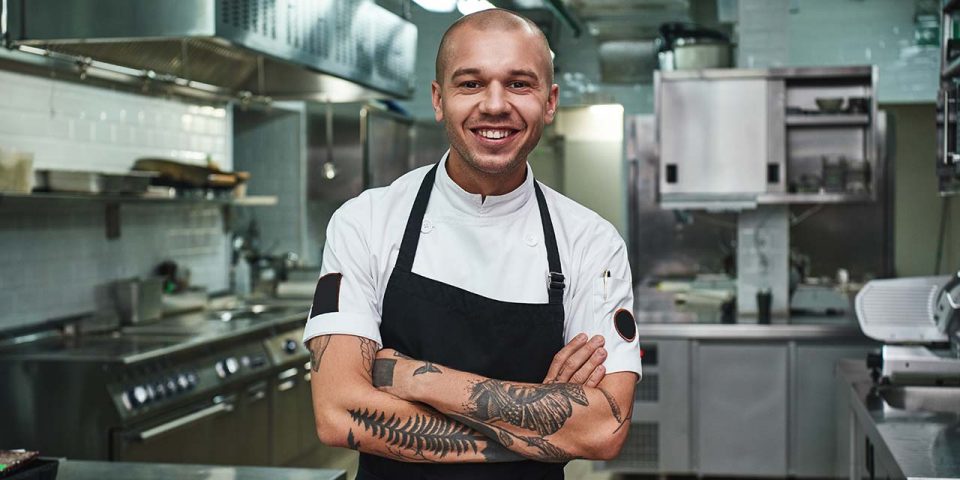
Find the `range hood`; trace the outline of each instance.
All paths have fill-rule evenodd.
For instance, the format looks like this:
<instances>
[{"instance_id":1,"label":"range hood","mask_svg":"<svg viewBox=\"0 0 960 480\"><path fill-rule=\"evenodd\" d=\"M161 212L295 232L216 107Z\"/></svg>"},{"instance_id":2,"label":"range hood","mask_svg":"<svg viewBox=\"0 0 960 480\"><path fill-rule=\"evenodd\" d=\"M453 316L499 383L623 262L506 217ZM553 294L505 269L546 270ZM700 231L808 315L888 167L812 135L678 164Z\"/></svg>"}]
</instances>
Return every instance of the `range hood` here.
<instances>
[{"instance_id":1,"label":"range hood","mask_svg":"<svg viewBox=\"0 0 960 480\"><path fill-rule=\"evenodd\" d=\"M146 80L164 80L185 85L200 85L230 96L255 96L276 99L312 99L326 101L350 101L368 98L396 97L407 98L412 94L417 32L415 25L368 0L7 0L8 14L7 41L11 47L67 58L83 59L81 65L105 64L122 67Z\"/></svg>"}]
</instances>

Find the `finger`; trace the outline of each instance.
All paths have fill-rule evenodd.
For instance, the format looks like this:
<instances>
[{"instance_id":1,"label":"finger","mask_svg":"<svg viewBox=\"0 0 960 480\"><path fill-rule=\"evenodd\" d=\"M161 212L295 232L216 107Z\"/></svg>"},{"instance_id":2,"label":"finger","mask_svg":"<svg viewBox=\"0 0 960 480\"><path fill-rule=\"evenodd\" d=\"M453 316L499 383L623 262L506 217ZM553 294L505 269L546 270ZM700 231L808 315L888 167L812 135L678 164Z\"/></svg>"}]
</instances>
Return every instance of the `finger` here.
<instances>
[{"instance_id":1,"label":"finger","mask_svg":"<svg viewBox=\"0 0 960 480\"><path fill-rule=\"evenodd\" d=\"M604 338L599 335L595 335L590 341L583 345L566 359L562 364L560 371L554 379L559 382L568 382L573 375L586 363L597 350L603 346Z\"/></svg>"},{"instance_id":2,"label":"finger","mask_svg":"<svg viewBox=\"0 0 960 480\"><path fill-rule=\"evenodd\" d=\"M603 365L599 365L590 375L588 379L584 384L585 386L593 388L597 387L604 377L605 375L605 368Z\"/></svg>"},{"instance_id":3,"label":"finger","mask_svg":"<svg viewBox=\"0 0 960 480\"><path fill-rule=\"evenodd\" d=\"M580 333L575 337L555 355L546 375L544 379L544 383L548 383L553 382L556 377L559 373L564 361L575 351L586 342L587 338L586 334Z\"/></svg>"},{"instance_id":4,"label":"finger","mask_svg":"<svg viewBox=\"0 0 960 480\"><path fill-rule=\"evenodd\" d=\"M598 348L581 367L571 377L569 382L583 385L596 368L601 365L606 358L607 351L602 348Z\"/></svg>"}]
</instances>

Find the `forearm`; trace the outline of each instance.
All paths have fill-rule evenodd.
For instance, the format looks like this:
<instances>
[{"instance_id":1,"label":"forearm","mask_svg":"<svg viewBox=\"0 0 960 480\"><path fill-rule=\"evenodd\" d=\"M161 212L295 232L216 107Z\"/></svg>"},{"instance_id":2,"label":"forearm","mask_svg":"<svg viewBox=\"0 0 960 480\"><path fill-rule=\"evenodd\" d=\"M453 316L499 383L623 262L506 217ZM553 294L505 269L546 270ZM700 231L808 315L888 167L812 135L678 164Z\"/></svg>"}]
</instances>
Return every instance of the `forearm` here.
<instances>
[{"instance_id":1,"label":"forearm","mask_svg":"<svg viewBox=\"0 0 960 480\"><path fill-rule=\"evenodd\" d=\"M453 463L468 462L504 462L522 460L519 456L510 452L473 429L450 419L427 406L402 399L376 389L371 385L368 367L358 370L342 367L343 356L352 348L355 352L359 341L363 359L372 358L376 346L364 345L364 340L357 337L333 336L324 346L321 341L311 345L315 367L312 384L318 435L323 443L407 462Z\"/></svg>"},{"instance_id":2,"label":"forearm","mask_svg":"<svg viewBox=\"0 0 960 480\"><path fill-rule=\"evenodd\" d=\"M562 462L577 458L604 459L616 456L627 433L626 425L628 413L619 407L633 402L616 399L614 395L600 388L592 388L570 383L539 384L499 381L433 364L404 359L391 360L380 358L374 368L374 384L402 398L427 404L449 417L471 426L513 451L526 457L549 462ZM635 381L634 374L624 373L617 378L620 396L624 397L624 380ZM632 383L628 394L632 400Z\"/></svg>"}]
</instances>

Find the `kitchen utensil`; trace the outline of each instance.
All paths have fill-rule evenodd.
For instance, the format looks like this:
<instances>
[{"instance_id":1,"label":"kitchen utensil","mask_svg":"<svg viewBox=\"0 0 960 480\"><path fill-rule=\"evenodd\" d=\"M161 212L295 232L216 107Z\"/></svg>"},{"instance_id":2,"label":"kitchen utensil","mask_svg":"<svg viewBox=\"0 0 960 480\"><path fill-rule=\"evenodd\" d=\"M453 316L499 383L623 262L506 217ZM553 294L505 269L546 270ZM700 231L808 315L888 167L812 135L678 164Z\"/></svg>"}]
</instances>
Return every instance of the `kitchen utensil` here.
<instances>
[{"instance_id":1,"label":"kitchen utensil","mask_svg":"<svg viewBox=\"0 0 960 480\"><path fill-rule=\"evenodd\" d=\"M867 113L869 109L870 97L848 97L847 100L846 112L856 114L862 114Z\"/></svg>"},{"instance_id":2,"label":"kitchen utensil","mask_svg":"<svg viewBox=\"0 0 960 480\"><path fill-rule=\"evenodd\" d=\"M36 179L36 185L35 189L40 191L82 193L102 193L102 177L98 172L82 171L46 170L37 170L35 175Z\"/></svg>"},{"instance_id":3,"label":"kitchen utensil","mask_svg":"<svg viewBox=\"0 0 960 480\"><path fill-rule=\"evenodd\" d=\"M814 99L819 110L823 113L838 113L843 110L844 98L840 97L821 97Z\"/></svg>"},{"instance_id":4,"label":"kitchen utensil","mask_svg":"<svg viewBox=\"0 0 960 480\"><path fill-rule=\"evenodd\" d=\"M847 166L846 160L844 156L834 157L823 156L821 161L822 173L822 186L825 191L833 193L842 193L845 189L845 178Z\"/></svg>"},{"instance_id":5,"label":"kitchen utensil","mask_svg":"<svg viewBox=\"0 0 960 480\"><path fill-rule=\"evenodd\" d=\"M147 192L150 186L152 179L159 175L155 172L130 172L126 174L101 174L101 192L111 194L143 194Z\"/></svg>"},{"instance_id":6,"label":"kitchen utensil","mask_svg":"<svg viewBox=\"0 0 960 480\"><path fill-rule=\"evenodd\" d=\"M159 320L163 312L162 293L163 277L149 277L144 279L134 278L116 281L113 285L114 297L118 313L123 323L129 325L149 322Z\"/></svg>"},{"instance_id":7,"label":"kitchen utensil","mask_svg":"<svg viewBox=\"0 0 960 480\"><path fill-rule=\"evenodd\" d=\"M32 153L7 150L0 148L0 192L20 193L24 194L32 192L34 181L33 158Z\"/></svg>"},{"instance_id":8,"label":"kitchen utensil","mask_svg":"<svg viewBox=\"0 0 960 480\"><path fill-rule=\"evenodd\" d=\"M771 316L772 292L769 288L762 288L757 291L756 296L758 312L758 324L770 324Z\"/></svg>"},{"instance_id":9,"label":"kitchen utensil","mask_svg":"<svg viewBox=\"0 0 960 480\"><path fill-rule=\"evenodd\" d=\"M153 158L140 158L135 163L133 169L139 171L157 172L159 175L153 183L178 187L209 188L232 188L241 182L247 181L250 177L249 172L225 172L213 167L188 164L169 159Z\"/></svg>"},{"instance_id":10,"label":"kitchen utensil","mask_svg":"<svg viewBox=\"0 0 960 480\"><path fill-rule=\"evenodd\" d=\"M674 22L661 25L659 30L660 36L657 41L658 45L658 62L661 70L680 70L714 68L727 68L731 66L731 45L728 38L720 32L700 27L696 25Z\"/></svg>"}]
</instances>

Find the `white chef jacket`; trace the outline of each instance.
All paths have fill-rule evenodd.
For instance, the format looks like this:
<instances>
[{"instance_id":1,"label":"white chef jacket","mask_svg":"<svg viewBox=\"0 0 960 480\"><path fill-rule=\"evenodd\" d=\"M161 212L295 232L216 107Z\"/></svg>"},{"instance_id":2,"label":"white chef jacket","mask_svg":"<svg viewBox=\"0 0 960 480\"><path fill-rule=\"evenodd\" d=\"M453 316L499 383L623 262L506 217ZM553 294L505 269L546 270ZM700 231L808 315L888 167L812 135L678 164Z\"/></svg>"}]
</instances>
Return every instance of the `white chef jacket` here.
<instances>
[{"instance_id":1,"label":"white chef jacket","mask_svg":"<svg viewBox=\"0 0 960 480\"><path fill-rule=\"evenodd\" d=\"M534 175L528 164L525 182L515 190L503 195L485 197L465 191L447 175L445 154L440 163L422 226L412 271L417 274L480 295L504 302L548 303L548 263L541 220L534 190ZM367 190L340 207L329 221L320 277L333 273L341 274L336 311L315 315L311 312L304 331L303 342L320 335L345 334L368 338L382 345L379 328L385 291L395 264L407 221L421 182L432 166L426 166L407 173L388 186ZM625 245L615 228L599 215L541 184L554 227L566 286L564 293L564 336L566 343L582 331L589 336L603 334L608 355L604 363L607 373L630 371L641 375L641 359L636 330L619 332L613 319L620 309L632 313L633 297L630 272Z\"/></svg>"}]
</instances>

